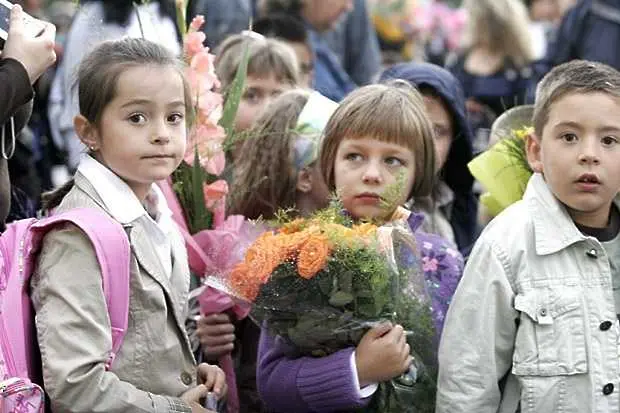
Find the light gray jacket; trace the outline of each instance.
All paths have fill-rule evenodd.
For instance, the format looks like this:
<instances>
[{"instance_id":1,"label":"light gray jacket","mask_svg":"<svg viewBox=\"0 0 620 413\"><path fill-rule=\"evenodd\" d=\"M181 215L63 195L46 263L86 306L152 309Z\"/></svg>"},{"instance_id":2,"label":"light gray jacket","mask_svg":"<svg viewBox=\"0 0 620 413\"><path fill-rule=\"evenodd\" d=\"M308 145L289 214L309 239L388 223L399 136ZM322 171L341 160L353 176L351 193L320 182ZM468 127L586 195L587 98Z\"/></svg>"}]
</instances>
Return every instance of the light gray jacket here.
<instances>
[{"instance_id":1,"label":"light gray jacket","mask_svg":"<svg viewBox=\"0 0 620 413\"><path fill-rule=\"evenodd\" d=\"M170 279L166 276L153 247L144 230L143 216L134 221L128 231L132 250L131 262L130 301L128 329L122 347L110 371L105 371L104 364L112 345L108 312L102 288L102 277L94 251L85 235L73 226L53 230L45 237L37 268L31 283L38 337L42 358L45 389L50 398L53 412L113 412L124 413L192 411L178 397L194 385L196 380L196 367L184 326L189 286L189 271L185 247L180 235L174 232L172 242L173 269ZM78 173L75 179L75 185L58 208L58 212L80 207L102 208L103 203L88 180Z\"/></svg>"},{"instance_id":2,"label":"light gray jacket","mask_svg":"<svg viewBox=\"0 0 620 413\"><path fill-rule=\"evenodd\" d=\"M609 261L602 246L595 238L584 235L578 230L564 208L551 192L541 175L535 174L530 181L523 199L509 208L489 224L474 247L448 312L439 352L438 413L474 412L479 413L514 412L519 401L523 413L561 412L565 413L620 412L620 383L618 345L619 338ZM505 386L502 393L498 384L504 378Z\"/></svg>"}]
</instances>

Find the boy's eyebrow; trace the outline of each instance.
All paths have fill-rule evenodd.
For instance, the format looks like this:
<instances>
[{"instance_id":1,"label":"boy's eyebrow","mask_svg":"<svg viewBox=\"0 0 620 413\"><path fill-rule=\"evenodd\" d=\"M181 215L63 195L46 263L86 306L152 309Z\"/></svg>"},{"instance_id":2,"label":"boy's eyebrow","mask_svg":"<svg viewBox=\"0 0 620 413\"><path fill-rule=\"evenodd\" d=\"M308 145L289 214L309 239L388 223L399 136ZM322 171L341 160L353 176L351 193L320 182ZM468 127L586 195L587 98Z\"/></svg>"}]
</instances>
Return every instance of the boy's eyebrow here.
<instances>
[{"instance_id":1,"label":"boy's eyebrow","mask_svg":"<svg viewBox=\"0 0 620 413\"><path fill-rule=\"evenodd\" d=\"M556 129L558 127L566 126L571 127L577 129L583 129L583 126L577 122L571 121L564 121L566 122L561 122L555 125ZM616 132L620 131L620 125L618 126L604 126L597 128L597 132L601 133L610 132Z\"/></svg>"},{"instance_id":2,"label":"boy's eyebrow","mask_svg":"<svg viewBox=\"0 0 620 413\"><path fill-rule=\"evenodd\" d=\"M570 127L578 129L582 129L583 128L582 125L577 122L571 121L563 121L554 125L554 127Z\"/></svg>"}]
</instances>

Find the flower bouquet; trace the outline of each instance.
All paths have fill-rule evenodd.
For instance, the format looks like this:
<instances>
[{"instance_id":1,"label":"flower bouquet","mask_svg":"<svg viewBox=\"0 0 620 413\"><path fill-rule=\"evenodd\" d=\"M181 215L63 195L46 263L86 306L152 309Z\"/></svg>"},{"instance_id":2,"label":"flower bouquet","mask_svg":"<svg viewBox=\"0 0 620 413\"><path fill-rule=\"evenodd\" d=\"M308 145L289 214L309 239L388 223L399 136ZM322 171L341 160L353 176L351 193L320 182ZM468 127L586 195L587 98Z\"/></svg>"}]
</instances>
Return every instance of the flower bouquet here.
<instances>
[{"instance_id":1,"label":"flower bouquet","mask_svg":"<svg viewBox=\"0 0 620 413\"><path fill-rule=\"evenodd\" d=\"M531 120L532 106L518 106L506 112L496 120L492 128L491 137L496 143L471 161L468 166L472 174L483 186L486 192L481 196L480 201L492 216L498 215L501 211L522 198L532 172L527 160L525 146L527 136L532 133Z\"/></svg>"},{"instance_id":2,"label":"flower bouquet","mask_svg":"<svg viewBox=\"0 0 620 413\"><path fill-rule=\"evenodd\" d=\"M208 283L232 295L252 303L251 317L271 333L283 337L295 351L290 357L306 356L323 357L344 348L357 346L364 334L375 325L386 320L401 324L407 331L414 361L408 373L389 382L379 384L379 388L366 412L432 412L434 407L436 361L436 335L431 313L431 306L420 264L413 235L404 221L378 227L369 223L355 224L333 206L308 218L291 219L280 217L276 223L277 231L267 231L249 246L242 261L238 263L226 277L210 277Z\"/></svg>"}]
</instances>

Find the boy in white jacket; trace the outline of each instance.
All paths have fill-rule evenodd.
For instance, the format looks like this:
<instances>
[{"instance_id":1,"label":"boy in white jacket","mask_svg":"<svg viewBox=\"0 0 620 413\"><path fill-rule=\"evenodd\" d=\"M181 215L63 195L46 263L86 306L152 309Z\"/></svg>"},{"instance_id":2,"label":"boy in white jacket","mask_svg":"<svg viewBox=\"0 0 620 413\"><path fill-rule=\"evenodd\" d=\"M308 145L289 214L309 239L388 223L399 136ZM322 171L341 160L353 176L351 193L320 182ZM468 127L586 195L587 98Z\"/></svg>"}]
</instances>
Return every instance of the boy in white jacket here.
<instances>
[{"instance_id":1,"label":"boy in white jacket","mask_svg":"<svg viewBox=\"0 0 620 413\"><path fill-rule=\"evenodd\" d=\"M436 412L515 412L519 403L521 412L611 412L620 410L620 373L618 356L620 299L620 214L614 199L620 189L620 73L605 64L574 60L555 68L539 83L533 119L535 132L527 138L527 158L534 172L522 200L510 207L489 224L474 247L447 316L439 353L440 367Z\"/></svg>"}]
</instances>

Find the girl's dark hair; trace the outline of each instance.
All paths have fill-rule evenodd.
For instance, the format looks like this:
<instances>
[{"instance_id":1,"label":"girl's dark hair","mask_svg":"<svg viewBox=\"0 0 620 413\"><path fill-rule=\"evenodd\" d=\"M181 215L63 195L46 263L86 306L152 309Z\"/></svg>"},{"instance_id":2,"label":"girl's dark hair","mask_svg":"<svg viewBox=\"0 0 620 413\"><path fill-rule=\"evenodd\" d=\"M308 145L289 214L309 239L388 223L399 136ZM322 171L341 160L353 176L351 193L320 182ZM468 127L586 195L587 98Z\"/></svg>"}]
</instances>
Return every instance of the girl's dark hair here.
<instances>
[{"instance_id":1,"label":"girl's dark hair","mask_svg":"<svg viewBox=\"0 0 620 413\"><path fill-rule=\"evenodd\" d=\"M263 9L262 11L263 15L270 15L274 13L282 13L291 15L295 17L300 18L303 5L303 0L265 0Z\"/></svg>"},{"instance_id":2,"label":"girl's dark hair","mask_svg":"<svg viewBox=\"0 0 620 413\"><path fill-rule=\"evenodd\" d=\"M82 0L82 3L91 3L98 2L102 3L104 11L104 23L111 23L123 26L127 25L132 12L134 8L134 3L142 4L143 3L147 3L143 0ZM171 18L172 22L176 24L176 12L174 2L169 0L153 0L159 3L159 11L161 16L167 16Z\"/></svg>"},{"instance_id":3,"label":"girl's dark hair","mask_svg":"<svg viewBox=\"0 0 620 413\"><path fill-rule=\"evenodd\" d=\"M252 29L256 32L266 37L281 39L288 42L301 43L308 44L308 33L304 25L303 21L291 15L279 12L261 18L255 21Z\"/></svg>"},{"instance_id":4,"label":"girl's dark hair","mask_svg":"<svg viewBox=\"0 0 620 413\"><path fill-rule=\"evenodd\" d=\"M166 66L176 68L183 81L185 92L185 105L187 113L188 127L193 119L191 93L189 84L185 76L183 62L176 58L172 52L158 44L141 38L125 38L120 40L107 41L100 44L81 61L78 71L78 89L79 111L91 124L98 126L105 108L114 98L117 92L117 82L122 73L128 69L136 67L153 66ZM63 198L73 186L73 181L71 181L59 189L43 195L43 209L52 209L59 205Z\"/></svg>"},{"instance_id":5,"label":"girl's dark hair","mask_svg":"<svg viewBox=\"0 0 620 413\"><path fill-rule=\"evenodd\" d=\"M235 164L236 173L230 193L228 213L242 215L249 219L265 218L271 220L279 209L294 208L296 203L297 170L294 166L294 147L298 134L295 130L298 118L309 97L309 92L297 89L285 92L269 104L256 122L243 146L239 157Z\"/></svg>"}]
</instances>

